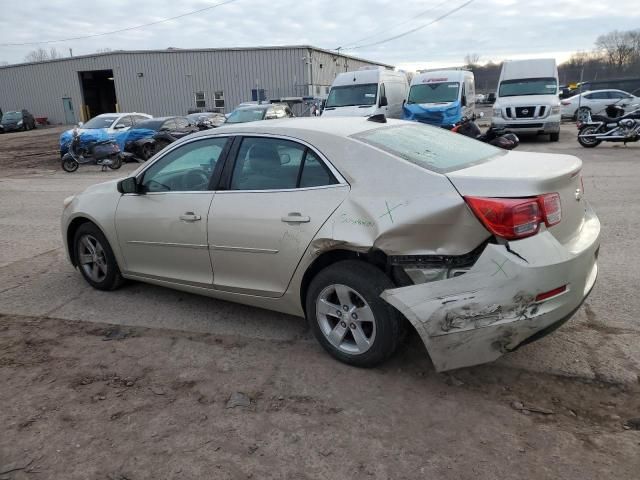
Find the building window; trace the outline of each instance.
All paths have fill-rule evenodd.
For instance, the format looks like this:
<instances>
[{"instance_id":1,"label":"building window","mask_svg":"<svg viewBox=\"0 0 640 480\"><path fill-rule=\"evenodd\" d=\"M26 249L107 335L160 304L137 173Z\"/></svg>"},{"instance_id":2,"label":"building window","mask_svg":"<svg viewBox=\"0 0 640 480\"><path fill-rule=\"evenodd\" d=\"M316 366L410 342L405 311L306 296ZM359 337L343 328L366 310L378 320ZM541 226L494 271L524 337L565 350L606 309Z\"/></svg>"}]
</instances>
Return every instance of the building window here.
<instances>
[{"instance_id":1,"label":"building window","mask_svg":"<svg viewBox=\"0 0 640 480\"><path fill-rule=\"evenodd\" d=\"M265 91L264 89L252 89L252 101L262 101L266 100L266 96Z\"/></svg>"},{"instance_id":2,"label":"building window","mask_svg":"<svg viewBox=\"0 0 640 480\"><path fill-rule=\"evenodd\" d=\"M205 93L201 91L195 93L195 98L196 108L205 108L206 104L205 97Z\"/></svg>"},{"instance_id":3,"label":"building window","mask_svg":"<svg viewBox=\"0 0 640 480\"><path fill-rule=\"evenodd\" d=\"M216 91L214 94L214 99L215 107L220 109L224 109L225 105L224 96L224 92L222 91Z\"/></svg>"}]
</instances>

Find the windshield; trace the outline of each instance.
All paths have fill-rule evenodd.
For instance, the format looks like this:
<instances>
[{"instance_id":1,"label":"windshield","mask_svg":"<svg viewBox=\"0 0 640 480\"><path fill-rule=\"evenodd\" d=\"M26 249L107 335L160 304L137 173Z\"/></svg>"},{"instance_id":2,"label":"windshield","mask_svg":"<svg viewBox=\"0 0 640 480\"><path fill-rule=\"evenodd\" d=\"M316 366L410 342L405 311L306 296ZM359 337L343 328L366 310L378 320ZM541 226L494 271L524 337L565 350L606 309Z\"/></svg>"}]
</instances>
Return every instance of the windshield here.
<instances>
[{"instance_id":1,"label":"windshield","mask_svg":"<svg viewBox=\"0 0 640 480\"><path fill-rule=\"evenodd\" d=\"M459 82L441 82L439 83L433 83L419 84L411 86L408 99L408 104L417 103L415 104L434 103L449 103L458 100Z\"/></svg>"},{"instance_id":2,"label":"windshield","mask_svg":"<svg viewBox=\"0 0 640 480\"><path fill-rule=\"evenodd\" d=\"M555 78L550 77L548 78L536 78L524 79L506 80L500 83L498 96L501 97L531 95L552 95L557 93L558 84Z\"/></svg>"},{"instance_id":3,"label":"windshield","mask_svg":"<svg viewBox=\"0 0 640 480\"><path fill-rule=\"evenodd\" d=\"M90 120L81 127L87 129L92 129L109 128L118 117L114 116L107 116L103 117L99 116Z\"/></svg>"},{"instance_id":4,"label":"windshield","mask_svg":"<svg viewBox=\"0 0 640 480\"><path fill-rule=\"evenodd\" d=\"M378 84L355 84L357 85L352 85L332 87L328 96L325 107L341 107L348 106L371 105L375 105L377 96Z\"/></svg>"},{"instance_id":5,"label":"windshield","mask_svg":"<svg viewBox=\"0 0 640 480\"><path fill-rule=\"evenodd\" d=\"M353 137L390 153L425 169L440 173L444 173L478 164L492 157L506 153L505 151L460 134L456 134L444 129L420 124L405 125L379 128L357 134Z\"/></svg>"},{"instance_id":6,"label":"windshield","mask_svg":"<svg viewBox=\"0 0 640 480\"><path fill-rule=\"evenodd\" d=\"M262 120L264 116L267 109L263 108L257 108L253 109L250 108L246 109L239 109L232 112L227 119L225 123L242 123Z\"/></svg>"},{"instance_id":7,"label":"windshield","mask_svg":"<svg viewBox=\"0 0 640 480\"><path fill-rule=\"evenodd\" d=\"M10 121L21 120L23 115L19 112L6 112L2 117L2 121Z\"/></svg>"},{"instance_id":8,"label":"windshield","mask_svg":"<svg viewBox=\"0 0 640 480\"><path fill-rule=\"evenodd\" d=\"M144 129L155 130L157 131L166 120L166 119L159 120L155 119L151 119L149 120L143 121L135 125L134 129Z\"/></svg>"}]
</instances>

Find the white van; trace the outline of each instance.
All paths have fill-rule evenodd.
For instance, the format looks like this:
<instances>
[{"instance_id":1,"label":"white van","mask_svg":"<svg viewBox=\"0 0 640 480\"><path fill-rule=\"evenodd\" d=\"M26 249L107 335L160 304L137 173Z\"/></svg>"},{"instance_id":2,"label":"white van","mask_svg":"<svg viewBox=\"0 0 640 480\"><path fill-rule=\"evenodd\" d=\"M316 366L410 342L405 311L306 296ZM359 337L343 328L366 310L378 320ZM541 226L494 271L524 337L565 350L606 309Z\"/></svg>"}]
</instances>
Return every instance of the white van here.
<instances>
[{"instance_id":1,"label":"white van","mask_svg":"<svg viewBox=\"0 0 640 480\"><path fill-rule=\"evenodd\" d=\"M472 71L462 70L435 70L418 74L413 77L410 88L407 102L404 108L404 118L446 128L450 128L464 116L475 119L475 104L476 100L474 75Z\"/></svg>"},{"instance_id":2,"label":"white van","mask_svg":"<svg viewBox=\"0 0 640 480\"><path fill-rule=\"evenodd\" d=\"M496 100L493 106L492 127L516 133L549 134L551 141L559 141L561 113L558 86L558 72L555 59L531 59L529 60L505 61L503 64L496 93Z\"/></svg>"},{"instance_id":3,"label":"white van","mask_svg":"<svg viewBox=\"0 0 640 480\"><path fill-rule=\"evenodd\" d=\"M360 70L338 74L331 86L322 115L327 116L369 116L377 114L383 114L389 118L403 118L402 108L407 99L408 85L406 74L402 72L397 72L379 67L364 67Z\"/></svg>"}]
</instances>

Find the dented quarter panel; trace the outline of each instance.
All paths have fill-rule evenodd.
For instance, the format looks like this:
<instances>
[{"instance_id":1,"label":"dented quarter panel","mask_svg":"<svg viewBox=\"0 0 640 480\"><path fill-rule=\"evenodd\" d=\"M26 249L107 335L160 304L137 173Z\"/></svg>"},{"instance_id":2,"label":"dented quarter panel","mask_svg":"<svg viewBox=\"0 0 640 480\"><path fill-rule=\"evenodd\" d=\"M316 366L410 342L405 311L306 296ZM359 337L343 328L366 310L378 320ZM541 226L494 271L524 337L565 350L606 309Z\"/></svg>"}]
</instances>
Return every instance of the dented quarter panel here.
<instances>
[{"instance_id":1,"label":"dented quarter panel","mask_svg":"<svg viewBox=\"0 0 640 480\"><path fill-rule=\"evenodd\" d=\"M596 253L599 243L600 223L587 205L587 215L579 235L569 244L563 245L547 230L534 236L505 245L489 244L471 270L463 276L435 282L387 290L382 294L382 298L400 310L414 326L423 340L437 370L442 371L492 361L515 347L528 337L571 314L581 303L593 286L597 272ZM535 303L536 295L567 284L567 291L544 302Z\"/></svg>"}]
</instances>

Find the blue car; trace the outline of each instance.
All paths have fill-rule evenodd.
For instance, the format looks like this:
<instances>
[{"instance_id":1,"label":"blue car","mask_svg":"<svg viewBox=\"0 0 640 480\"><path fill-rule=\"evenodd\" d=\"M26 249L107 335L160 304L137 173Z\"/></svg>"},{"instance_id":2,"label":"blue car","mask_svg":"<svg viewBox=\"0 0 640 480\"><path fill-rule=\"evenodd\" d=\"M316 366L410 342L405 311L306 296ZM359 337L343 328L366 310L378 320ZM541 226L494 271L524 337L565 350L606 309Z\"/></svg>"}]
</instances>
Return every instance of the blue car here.
<instances>
[{"instance_id":1,"label":"blue car","mask_svg":"<svg viewBox=\"0 0 640 480\"><path fill-rule=\"evenodd\" d=\"M137 124L151 118L147 113L111 113L98 115L84 124L80 123L79 126L81 146L91 142L95 142L112 139L116 141L122 151L124 151L129 130ZM73 136L73 128L62 133L59 141L61 158L66 153Z\"/></svg>"}]
</instances>

